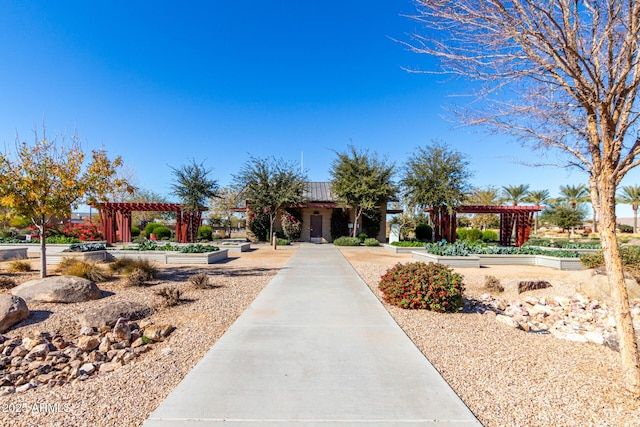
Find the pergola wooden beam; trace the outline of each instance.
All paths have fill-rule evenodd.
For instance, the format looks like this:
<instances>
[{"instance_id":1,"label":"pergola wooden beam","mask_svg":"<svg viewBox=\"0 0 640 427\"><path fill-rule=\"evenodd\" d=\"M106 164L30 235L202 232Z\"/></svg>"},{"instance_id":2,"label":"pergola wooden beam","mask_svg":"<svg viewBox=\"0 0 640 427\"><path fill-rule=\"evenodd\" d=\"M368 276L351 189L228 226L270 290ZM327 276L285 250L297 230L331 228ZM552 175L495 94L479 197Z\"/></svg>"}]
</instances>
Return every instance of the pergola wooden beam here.
<instances>
[{"instance_id":1,"label":"pergola wooden beam","mask_svg":"<svg viewBox=\"0 0 640 427\"><path fill-rule=\"evenodd\" d=\"M191 236L196 236L198 228L202 219L202 212L209 209L201 206L198 212L193 212L184 210L184 205L173 203L156 203L108 202L99 204L95 207L100 211L101 230L105 239L108 243L114 243L118 241L125 242L131 242L131 213L135 211L172 212L176 212L176 240L181 243L188 243L192 241ZM190 224L192 229L188 230Z\"/></svg>"}]
</instances>

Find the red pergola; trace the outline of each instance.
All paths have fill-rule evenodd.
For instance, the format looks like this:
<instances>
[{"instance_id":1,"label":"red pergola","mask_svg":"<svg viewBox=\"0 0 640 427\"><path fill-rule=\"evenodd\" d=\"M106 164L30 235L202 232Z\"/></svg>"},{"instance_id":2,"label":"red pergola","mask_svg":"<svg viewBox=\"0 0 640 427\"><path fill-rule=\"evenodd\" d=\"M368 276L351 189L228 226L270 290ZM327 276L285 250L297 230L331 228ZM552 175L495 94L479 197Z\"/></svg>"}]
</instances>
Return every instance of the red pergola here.
<instances>
[{"instance_id":1,"label":"red pergola","mask_svg":"<svg viewBox=\"0 0 640 427\"><path fill-rule=\"evenodd\" d=\"M176 212L176 241L183 243L190 243L190 236L197 236L197 230L200 224L202 217L202 211L208 210L202 207L198 212L185 211L183 204L167 203L110 203L100 203L96 207L100 211L101 230L105 239L108 243L114 243L118 240L122 242L131 242L131 213L137 211ZM188 232L189 225L191 225L191 233Z\"/></svg>"},{"instance_id":2,"label":"red pergola","mask_svg":"<svg viewBox=\"0 0 640 427\"><path fill-rule=\"evenodd\" d=\"M457 213L499 214L500 218L500 244L503 246L511 246L511 237L515 234L514 242L515 246L522 246L529 238L533 214L543 210L546 206L491 206L470 205L466 206L459 206L455 208L450 213L447 207L431 209L426 209L430 214L434 227L434 231L436 240L445 239L450 242L456 241L456 232L457 224L456 217Z\"/></svg>"}]
</instances>

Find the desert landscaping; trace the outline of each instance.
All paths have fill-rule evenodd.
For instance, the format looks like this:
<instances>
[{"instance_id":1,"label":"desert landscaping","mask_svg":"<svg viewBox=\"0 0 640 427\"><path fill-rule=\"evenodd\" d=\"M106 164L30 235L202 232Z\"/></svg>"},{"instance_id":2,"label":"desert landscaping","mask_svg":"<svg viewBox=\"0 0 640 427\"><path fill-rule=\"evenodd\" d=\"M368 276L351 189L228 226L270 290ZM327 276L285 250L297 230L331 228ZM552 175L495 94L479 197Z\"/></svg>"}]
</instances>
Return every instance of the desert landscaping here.
<instances>
[{"instance_id":1,"label":"desert landscaping","mask_svg":"<svg viewBox=\"0 0 640 427\"><path fill-rule=\"evenodd\" d=\"M455 314L444 314L421 310L405 310L385 304L391 315L485 426L516 425L639 425L640 402L624 392L619 382L620 368L619 355L608 345L562 339L551 333L527 332L496 320L496 306L517 318L517 313L507 307L529 308L543 300L550 307L556 299L576 306L575 280L583 272L561 271L543 267L515 266L493 266L477 269L457 269L465 278L465 311ZM96 360L95 356L80 356L94 362L95 372L81 372L67 382L46 384L11 393L5 388L0 400L2 425L31 426L61 426L72 425L105 426L140 425L189 371L251 302L294 252L294 248L275 250L265 246L248 252L230 254L225 262L208 265L157 265L160 272L158 279L143 287L128 287L118 278L99 284L104 298L80 303L30 303L31 316L3 335L9 339L48 335L61 337L70 344L88 339L77 320L94 308L117 302L137 302L154 308L153 315L128 324L133 336L140 329L176 327L166 336L132 349L131 356L111 362ZM345 257L378 297L382 298L376 284L385 270L399 262L414 262L410 254L392 254L379 248L340 249ZM167 286L177 286L181 291L181 303L167 308L154 291ZM518 281L548 281L550 288L518 293ZM194 289L188 278L202 272L209 274L211 286L207 289ZM484 282L487 275L496 277L504 287L504 292L487 292ZM23 273L14 278L20 283L35 277L37 273ZM584 301L585 308L597 311L595 303Z\"/></svg>"}]
</instances>

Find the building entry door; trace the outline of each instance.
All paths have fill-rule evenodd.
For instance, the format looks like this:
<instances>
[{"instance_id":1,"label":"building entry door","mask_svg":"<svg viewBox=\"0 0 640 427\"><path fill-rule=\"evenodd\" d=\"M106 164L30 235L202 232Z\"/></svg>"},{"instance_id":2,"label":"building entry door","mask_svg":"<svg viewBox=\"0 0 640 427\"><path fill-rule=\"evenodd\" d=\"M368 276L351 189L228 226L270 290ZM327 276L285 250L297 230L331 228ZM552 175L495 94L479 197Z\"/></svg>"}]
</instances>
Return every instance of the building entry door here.
<instances>
[{"instance_id":1,"label":"building entry door","mask_svg":"<svg viewBox=\"0 0 640 427\"><path fill-rule=\"evenodd\" d=\"M322 226L322 215L310 215L310 233L311 241L321 241L323 233Z\"/></svg>"}]
</instances>

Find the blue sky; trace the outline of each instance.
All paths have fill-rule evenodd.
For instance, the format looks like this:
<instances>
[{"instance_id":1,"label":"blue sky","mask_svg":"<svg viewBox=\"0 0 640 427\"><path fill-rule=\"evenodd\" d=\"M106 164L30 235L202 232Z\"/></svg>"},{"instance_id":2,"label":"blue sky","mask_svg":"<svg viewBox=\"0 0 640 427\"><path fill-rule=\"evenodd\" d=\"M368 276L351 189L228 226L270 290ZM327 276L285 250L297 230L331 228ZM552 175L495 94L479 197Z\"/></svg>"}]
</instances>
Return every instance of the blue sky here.
<instances>
[{"instance_id":1,"label":"blue sky","mask_svg":"<svg viewBox=\"0 0 640 427\"><path fill-rule=\"evenodd\" d=\"M555 196L560 185L587 183L587 177L580 172L561 169L523 167L509 159L535 163L541 156L507 137L488 136L479 129L463 129L447 120L444 107L455 100L451 96L466 92L466 82L457 80L442 82L434 76L407 72L405 68L434 69L432 59L409 52L394 39L405 40L420 27L402 14L412 14L412 3L408 0L369 2L359 0L314 2L284 1L275 2L218 0L177 3L165 1L142 2L30 1L0 1L0 143L11 149L17 132L21 140L32 141L32 129L45 123L49 134L78 131L86 150L103 146L112 155L120 155L136 176L135 184L170 198L171 170L193 160L203 161L222 186L227 185L249 156L262 157L272 156L303 164L311 181L327 181L335 150L344 151L349 144L375 151L399 166L414 149L438 138L468 156L475 186L529 184L531 189L548 189ZM635 170L623 184L637 184L640 174ZM630 207L620 205L618 216L631 216ZM558 154L550 152L547 160L554 160Z\"/></svg>"}]
</instances>

